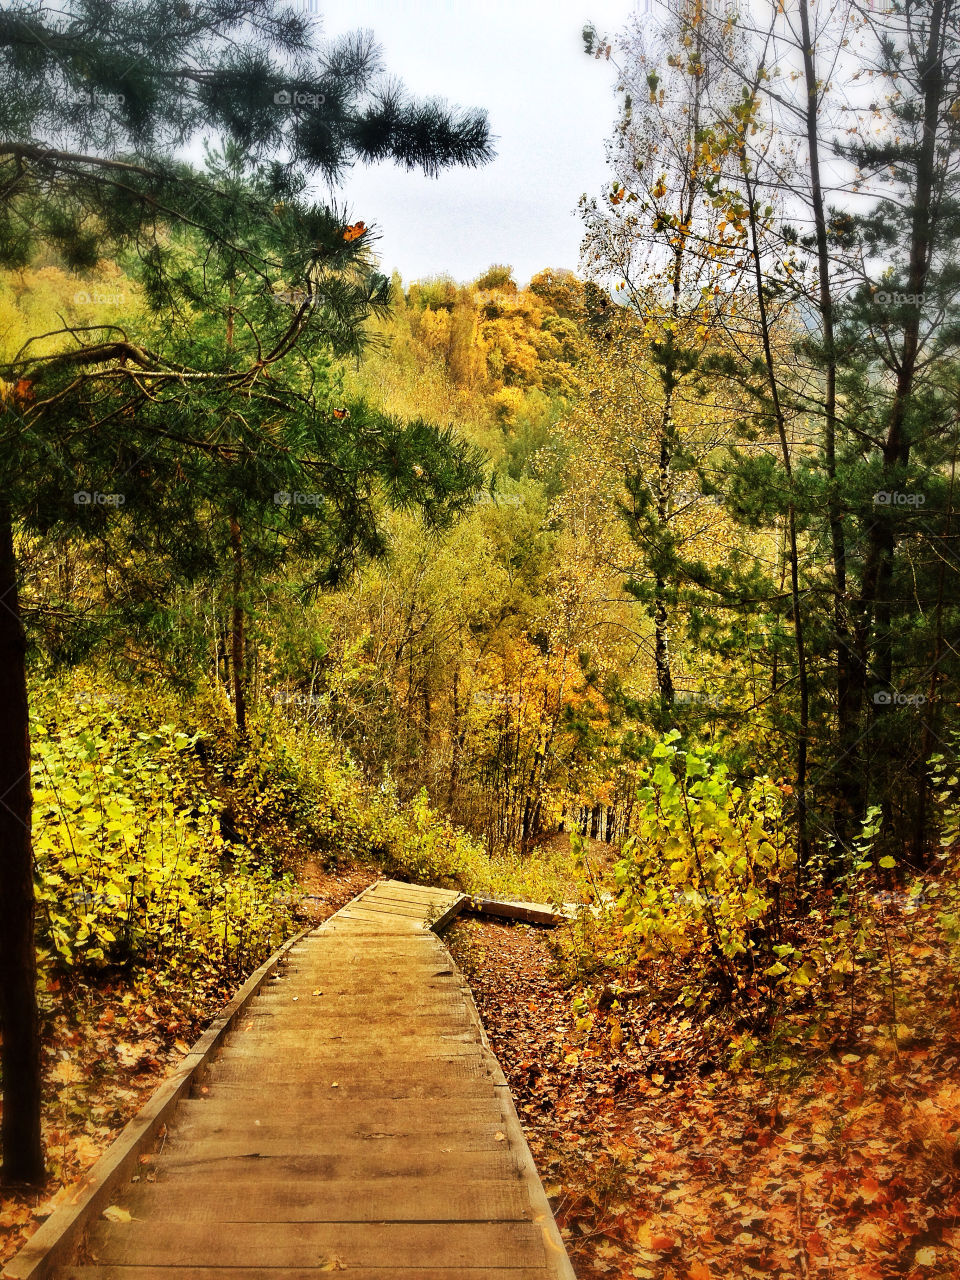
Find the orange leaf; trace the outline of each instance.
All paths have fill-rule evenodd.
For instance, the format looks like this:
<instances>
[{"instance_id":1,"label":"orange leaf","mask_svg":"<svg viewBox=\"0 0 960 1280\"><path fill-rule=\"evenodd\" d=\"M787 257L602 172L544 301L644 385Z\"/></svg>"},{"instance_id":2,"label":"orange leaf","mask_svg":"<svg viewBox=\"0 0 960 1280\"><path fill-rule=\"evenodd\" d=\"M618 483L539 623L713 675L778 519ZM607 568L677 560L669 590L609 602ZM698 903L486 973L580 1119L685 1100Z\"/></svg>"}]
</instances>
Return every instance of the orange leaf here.
<instances>
[{"instance_id":1,"label":"orange leaf","mask_svg":"<svg viewBox=\"0 0 960 1280\"><path fill-rule=\"evenodd\" d=\"M809 1255L814 1256L826 1256L825 1241L821 1234L815 1230L806 1238L806 1249Z\"/></svg>"}]
</instances>

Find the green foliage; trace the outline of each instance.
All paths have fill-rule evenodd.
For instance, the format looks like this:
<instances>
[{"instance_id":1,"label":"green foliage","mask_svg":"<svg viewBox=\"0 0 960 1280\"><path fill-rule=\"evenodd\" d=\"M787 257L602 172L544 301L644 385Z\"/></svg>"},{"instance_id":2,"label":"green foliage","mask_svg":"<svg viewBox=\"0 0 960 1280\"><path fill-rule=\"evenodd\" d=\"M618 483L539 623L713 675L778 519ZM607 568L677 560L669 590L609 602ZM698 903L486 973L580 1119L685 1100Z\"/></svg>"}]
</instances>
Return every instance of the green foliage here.
<instances>
[{"instance_id":1,"label":"green foliage","mask_svg":"<svg viewBox=\"0 0 960 1280\"><path fill-rule=\"evenodd\" d=\"M931 781L940 821L940 846L939 859L949 872L942 885L917 881L909 889L916 902L923 896L938 903L938 925L945 940L951 948L956 959L960 961L960 878L957 874L957 856L960 849L960 735L953 734L950 753L936 753L931 756Z\"/></svg>"},{"instance_id":2,"label":"green foliage","mask_svg":"<svg viewBox=\"0 0 960 1280\"><path fill-rule=\"evenodd\" d=\"M781 894L794 862L782 809L783 793L768 777L754 778L745 789L732 779L727 766L712 748L682 750L679 731L673 731L653 749L651 764L642 774L638 792L639 816L613 871L619 895L614 921L616 951L621 963L633 963L636 959L669 957L672 972L680 976L680 996L687 1007L714 1000L718 990L728 1000L740 995L746 986L770 978L808 984L812 973L792 946L779 948Z\"/></svg>"},{"instance_id":3,"label":"green foliage","mask_svg":"<svg viewBox=\"0 0 960 1280\"><path fill-rule=\"evenodd\" d=\"M238 976L271 953L294 928L289 908L289 878L253 861L248 850L226 844L219 828L219 807L207 792L194 751L196 738L154 714L147 694L78 673L73 679L39 682L34 691L34 835L39 943L42 964L55 969L97 969L120 963L186 969L200 977L212 971Z\"/></svg>"}]
</instances>

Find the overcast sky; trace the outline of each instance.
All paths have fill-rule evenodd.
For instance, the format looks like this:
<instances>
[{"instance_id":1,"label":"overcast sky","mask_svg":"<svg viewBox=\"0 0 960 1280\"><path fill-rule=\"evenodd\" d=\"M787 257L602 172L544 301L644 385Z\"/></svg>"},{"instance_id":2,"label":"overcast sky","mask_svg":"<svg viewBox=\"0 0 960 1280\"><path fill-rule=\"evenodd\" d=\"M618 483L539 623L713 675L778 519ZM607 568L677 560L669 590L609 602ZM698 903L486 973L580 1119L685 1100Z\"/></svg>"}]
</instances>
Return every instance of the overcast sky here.
<instances>
[{"instance_id":1,"label":"overcast sky","mask_svg":"<svg viewBox=\"0 0 960 1280\"><path fill-rule=\"evenodd\" d=\"M498 157L478 170L449 170L433 181L386 165L356 169L342 190L354 217L376 225L382 236L378 244L384 271L399 270L406 281L445 272L462 281L474 278L493 262L510 263L521 283L544 266L577 268L581 227L576 208L581 193L596 194L609 179L603 148L616 116L613 68L584 54L580 30L588 19L604 32L619 32L644 0L364 0L301 0L303 7L319 13L325 36L362 28L372 29L382 47L386 64L418 95L445 97L450 103L487 108Z\"/></svg>"}]
</instances>

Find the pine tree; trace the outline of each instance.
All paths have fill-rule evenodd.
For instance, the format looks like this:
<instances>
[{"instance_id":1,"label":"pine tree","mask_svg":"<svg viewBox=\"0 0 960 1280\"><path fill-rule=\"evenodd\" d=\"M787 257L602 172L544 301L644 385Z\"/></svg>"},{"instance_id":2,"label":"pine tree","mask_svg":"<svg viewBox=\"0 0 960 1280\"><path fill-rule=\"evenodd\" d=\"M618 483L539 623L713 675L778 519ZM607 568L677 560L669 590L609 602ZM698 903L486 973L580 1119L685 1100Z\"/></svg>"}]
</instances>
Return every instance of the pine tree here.
<instances>
[{"instance_id":1,"label":"pine tree","mask_svg":"<svg viewBox=\"0 0 960 1280\"><path fill-rule=\"evenodd\" d=\"M451 164L481 164L491 155L484 114L411 99L395 81L385 79L377 49L366 35L318 47L309 20L272 0L203 0L195 4L75 0L53 11L37 0L13 0L0 16L0 266L27 266L41 246L50 246L68 268L89 272L112 253L138 260L154 310L182 318L189 289L176 260L186 230L234 276L235 305L226 312L235 342L193 340L188 329L150 343L110 322L65 334L58 354L29 343L2 376L3 494L0 515L0 713L5 729L0 748L0 901L0 1020L3 1036L3 1177L12 1182L41 1182L40 1065L35 979L25 636L18 604L15 534L24 521L43 532L64 521L74 493L107 496L110 477L123 476L141 545L159 545L194 572L204 564L203 541L182 538L213 505L246 507L309 476L335 518L327 530L327 575L345 572L355 555L379 550L382 540L370 513L375 487L386 485L396 503L420 503L438 519L477 481L475 461L426 424L394 425L391 431L361 412L342 440L312 389L308 357L288 383L276 371L298 347L356 350L363 319L386 301L386 283L370 268L367 228L305 198L313 175L335 183L352 163L388 160L435 175ZM235 179L188 164L189 147L200 135L232 145ZM76 500L72 524L85 517L87 536L107 532L118 503ZM265 293L254 301L238 297L245 287L281 279L293 300L286 310ZM238 341L250 307L259 308L261 346ZM190 301L200 309L213 301L207 287Z\"/></svg>"}]
</instances>

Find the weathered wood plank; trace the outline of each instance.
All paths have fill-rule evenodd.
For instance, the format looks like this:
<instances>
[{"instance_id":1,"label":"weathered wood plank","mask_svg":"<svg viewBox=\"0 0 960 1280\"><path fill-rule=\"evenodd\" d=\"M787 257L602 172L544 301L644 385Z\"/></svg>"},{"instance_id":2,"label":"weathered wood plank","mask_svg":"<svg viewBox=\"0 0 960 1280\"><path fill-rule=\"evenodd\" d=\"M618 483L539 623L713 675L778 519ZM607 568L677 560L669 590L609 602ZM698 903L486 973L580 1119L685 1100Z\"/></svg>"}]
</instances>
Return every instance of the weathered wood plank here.
<instances>
[{"instance_id":1,"label":"weathered wood plank","mask_svg":"<svg viewBox=\"0 0 960 1280\"><path fill-rule=\"evenodd\" d=\"M393 986L386 989L368 986L367 980L352 987L338 986L336 979L316 987L308 984L299 988L280 988L262 996L243 1015L243 1024L260 1019L273 1019L281 1012L285 1015L298 1012L292 1006L295 997L304 1007L300 1012L343 1010L358 1008L370 1010L390 1009L404 1006L415 1009L457 1005L462 989L452 978L441 979L434 977L421 983L411 983L399 989Z\"/></svg>"},{"instance_id":2,"label":"weathered wood plank","mask_svg":"<svg viewBox=\"0 0 960 1280\"><path fill-rule=\"evenodd\" d=\"M276 1083L335 1081L347 1089L354 1080L385 1083L402 1079L413 1081L473 1079L488 1073L485 1059L473 1044L465 1043L458 1048L446 1044L429 1053L415 1054L394 1052L387 1036L383 1046L391 1051L391 1062L364 1061L355 1056L349 1057L341 1052L333 1056L336 1046L323 1059L306 1062L295 1058L266 1060L261 1056L243 1057L236 1053L213 1062L202 1079L212 1086L221 1081L271 1086Z\"/></svg>"},{"instance_id":3,"label":"weathered wood plank","mask_svg":"<svg viewBox=\"0 0 960 1280\"><path fill-rule=\"evenodd\" d=\"M364 1060L364 1050L388 1048L395 1059L417 1060L421 1057L443 1056L464 1053L470 1056L479 1052L467 1025L443 1031L437 1029L433 1035L412 1026L402 1026L393 1034L390 1027L368 1025L369 1031L365 1034L363 1020L359 1018L342 1019L335 1027L332 1022L326 1033L315 1028L305 1029L289 1038L312 1062L319 1063L328 1057L341 1058L351 1056L343 1052L345 1046L350 1046L358 1060ZM243 1059L263 1061L268 1065L278 1065L264 1050L278 1043L278 1034L251 1033L236 1037L224 1050L219 1062Z\"/></svg>"},{"instance_id":4,"label":"weathered wood plank","mask_svg":"<svg viewBox=\"0 0 960 1280\"><path fill-rule=\"evenodd\" d=\"M403 1177L448 1179L452 1183L470 1179L495 1180L519 1178L521 1170L516 1156L509 1150L470 1152L434 1148L425 1152L395 1147L386 1161L380 1145L366 1142L350 1150L327 1154L310 1153L238 1155L223 1151L215 1145L195 1149L165 1148L161 1161L142 1166L147 1173L155 1173L159 1182L178 1177L206 1173L213 1184L283 1180L291 1181L317 1179L342 1182L352 1179L363 1181L387 1181Z\"/></svg>"},{"instance_id":5,"label":"weathered wood plank","mask_svg":"<svg viewBox=\"0 0 960 1280\"><path fill-rule=\"evenodd\" d=\"M347 1042L363 1045L386 1040L413 1043L420 1040L426 1046L454 1042L470 1043L469 1023L462 1012L455 1018L433 1013L417 1014L398 1012L390 1017L391 1029L378 1037L370 1037L369 1030L372 1019L361 1014L316 1019L301 1025L292 1025L285 1029L261 1029L252 1027L235 1032L224 1054L236 1051L251 1053L274 1047L279 1051L300 1048L307 1056Z\"/></svg>"},{"instance_id":6,"label":"weathered wood plank","mask_svg":"<svg viewBox=\"0 0 960 1280\"><path fill-rule=\"evenodd\" d=\"M530 1208L519 1179L465 1179L452 1184L448 1177L398 1177L350 1181L298 1180L294 1182L261 1179L223 1184L211 1189L208 1177L195 1175L139 1186L123 1197L122 1204L135 1219L150 1218L180 1222L364 1222L369 1220L371 1205L375 1204L377 1219L389 1222L412 1221L426 1222L529 1221Z\"/></svg>"},{"instance_id":7,"label":"weathered wood plank","mask_svg":"<svg viewBox=\"0 0 960 1280\"><path fill-rule=\"evenodd\" d=\"M463 909L469 912L529 923L543 924L553 926L570 922L576 918L576 904L567 904L557 907L547 904L508 900L501 900L469 896Z\"/></svg>"},{"instance_id":8,"label":"weathered wood plank","mask_svg":"<svg viewBox=\"0 0 960 1280\"><path fill-rule=\"evenodd\" d=\"M216 1266L250 1266L267 1257L273 1267L315 1267L333 1263L339 1269L381 1266L387 1258L393 1268L470 1266L482 1257L490 1267L543 1266L545 1257L540 1231L531 1223L459 1223L455 1231L429 1223L230 1223L215 1231L206 1224L151 1219L147 1221L105 1224L92 1231L88 1245L91 1261L108 1265L163 1265L169 1268Z\"/></svg>"},{"instance_id":9,"label":"weathered wood plank","mask_svg":"<svg viewBox=\"0 0 960 1280\"><path fill-rule=\"evenodd\" d=\"M311 1114L301 1120L262 1113L261 1117L251 1118L244 1112L232 1109L226 1114L204 1116L189 1112L170 1132L172 1141L182 1135L184 1140L197 1143L215 1140L232 1141L284 1143L286 1150L325 1151L354 1140L404 1141L418 1148L445 1140L450 1131L449 1107L446 1115L432 1118L419 1114L419 1109L395 1107L391 1116L370 1117L365 1104L351 1106L344 1100L342 1114L317 1117ZM480 1116L467 1109L458 1119L457 1139L472 1149L494 1149L491 1144L503 1140L502 1117L485 1109Z\"/></svg>"},{"instance_id":10,"label":"weathered wood plank","mask_svg":"<svg viewBox=\"0 0 960 1280\"><path fill-rule=\"evenodd\" d=\"M364 1135L344 1132L327 1125L321 1132L311 1131L305 1138L293 1127L281 1133L266 1132L249 1134L230 1133L190 1136L185 1131L173 1130L167 1135L164 1154L197 1160L207 1159L213 1156L228 1156L237 1160L289 1157L301 1154L357 1158L375 1149L385 1167L402 1171L406 1161L412 1155L426 1156L435 1151L440 1157L454 1153L494 1153L505 1143L496 1141L492 1133L449 1133L445 1139L434 1134L371 1132Z\"/></svg>"},{"instance_id":11,"label":"weathered wood plank","mask_svg":"<svg viewBox=\"0 0 960 1280\"><path fill-rule=\"evenodd\" d=\"M176 1268L175 1280L269 1280L282 1276L283 1280L318 1280L329 1273L329 1267L300 1268L272 1267L268 1258L253 1268ZM491 1269L480 1260L475 1260L473 1265L451 1268L417 1267L410 1274L411 1280L550 1280L554 1273L545 1269L524 1267ZM64 1274L63 1280L174 1280L168 1267L70 1267ZM399 1280L397 1269L391 1268L364 1268L351 1268L350 1280Z\"/></svg>"},{"instance_id":12,"label":"weathered wood plank","mask_svg":"<svg viewBox=\"0 0 960 1280\"><path fill-rule=\"evenodd\" d=\"M338 1121L345 1129L361 1126L377 1129L398 1124L423 1130L450 1131L450 1110L449 1099L422 1100L412 1109L406 1099L382 1099L357 1101L341 1095L339 1089L318 1092L308 1099L301 1090L297 1098L300 1104L295 1112L280 1109L273 1094L231 1096L226 1089L217 1088L209 1096L184 1100L177 1110L175 1132L189 1126L194 1137L215 1125L242 1125L245 1133L254 1125L268 1131L296 1124L325 1125ZM501 1113L490 1104L495 1099L493 1085L487 1080L484 1106L476 1106L464 1098L465 1123L475 1128L480 1123L501 1128Z\"/></svg>"},{"instance_id":13,"label":"weathered wood plank","mask_svg":"<svg viewBox=\"0 0 960 1280\"><path fill-rule=\"evenodd\" d=\"M401 1079L383 1076L341 1079L337 1098L365 1098L374 1103L393 1100L399 1101L444 1100L458 1099L468 1103L471 1098L489 1098L492 1078L487 1072L472 1078ZM314 1081L290 1083L275 1082L270 1085L269 1097L277 1107L291 1108L300 1104L311 1105L319 1099L330 1099L330 1083ZM216 1095L221 1096L242 1097L251 1102L260 1102L265 1095L261 1085L219 1080L216 1085ZM213 1097L213 1086L197 1082L192 1097Z\"/></svg>"}]
</instances>

